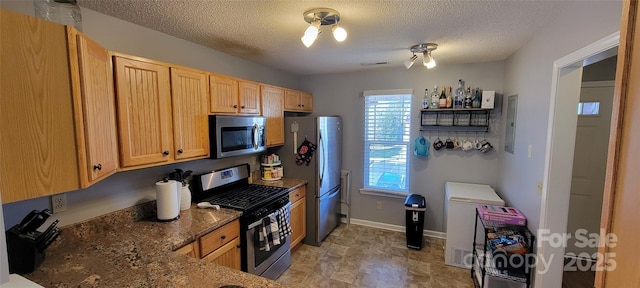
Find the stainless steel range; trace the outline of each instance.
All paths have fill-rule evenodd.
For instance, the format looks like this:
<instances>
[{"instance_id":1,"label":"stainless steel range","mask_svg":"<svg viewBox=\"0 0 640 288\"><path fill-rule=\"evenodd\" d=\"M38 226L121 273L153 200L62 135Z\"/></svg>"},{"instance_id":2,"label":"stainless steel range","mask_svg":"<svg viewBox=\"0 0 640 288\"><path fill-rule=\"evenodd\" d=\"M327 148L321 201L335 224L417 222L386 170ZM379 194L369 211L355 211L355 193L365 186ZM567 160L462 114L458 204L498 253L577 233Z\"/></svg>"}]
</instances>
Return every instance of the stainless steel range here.
<instances>
[{"instance_id":1,"label":"stainless steel range","mask_svg":"<svg viewBox=\"0 0 640 288\"><path fill-rule=\"evenodd\" d=\"M194 176L193 189L193 202L201 202L205 201L226 208L243 211L243 214L240 219L242 270L249 273L262 276L271 279L277 279L290 265L290 239L288 235L280 241L271 241L273 234L265 235L262 229L272 223L270 219L278 219L278 224L282 224L281 219L288 225L290 209L290 205L287 188L250 184L248 180L250 173L248 164L246 164ZM280 227L281 232L286 227Z\"/></svg>"}]
</instances>

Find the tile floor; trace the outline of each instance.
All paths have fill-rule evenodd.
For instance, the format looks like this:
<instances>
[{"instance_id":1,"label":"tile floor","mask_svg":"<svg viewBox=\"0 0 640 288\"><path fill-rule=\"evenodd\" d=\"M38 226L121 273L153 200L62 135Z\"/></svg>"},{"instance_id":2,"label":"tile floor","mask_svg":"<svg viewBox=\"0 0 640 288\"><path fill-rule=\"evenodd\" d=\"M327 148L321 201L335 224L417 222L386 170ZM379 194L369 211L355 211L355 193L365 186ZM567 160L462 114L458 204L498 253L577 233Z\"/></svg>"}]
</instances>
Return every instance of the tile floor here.
<instances>
[{"instance_id":1,"label":"tile floor","mask_svg":"<svg viewBox=\"0 0 640 288\"><path fill-rule=\"evenodd\" d=\"M424 237L424 245L420 251L406 248L406 242L405 233L391 231L356 225L341 224L327 238L320 247L302 245L292 252L292 265L277 281L282 284L292 287L364 287L372 288L383 287L444 287L474 287L468 270L444 265L444 239Z\"/></svg>"}]
</instances>

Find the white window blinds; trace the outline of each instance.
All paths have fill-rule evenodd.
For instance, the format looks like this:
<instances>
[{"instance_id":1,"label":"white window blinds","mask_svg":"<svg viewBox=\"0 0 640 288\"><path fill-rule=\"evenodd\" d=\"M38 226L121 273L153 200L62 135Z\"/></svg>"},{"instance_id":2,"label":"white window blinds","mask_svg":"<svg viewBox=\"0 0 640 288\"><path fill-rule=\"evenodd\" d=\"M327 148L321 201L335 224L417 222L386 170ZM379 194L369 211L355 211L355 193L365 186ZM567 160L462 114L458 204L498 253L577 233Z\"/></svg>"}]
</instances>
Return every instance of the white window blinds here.
<instances>
[{"instance_id":1,"label":"white window blinds","mask_svg":"<svg viewBox=\"0 0 640 288\"><path fill-rule=\"evenodd\" d=\"M364 100L364 189L401 192L406 193L408 189L409 177L409 162L411 111L411 100L412 90L386 90L382 91L364 91Z\"/></svg>"}]
</instances>

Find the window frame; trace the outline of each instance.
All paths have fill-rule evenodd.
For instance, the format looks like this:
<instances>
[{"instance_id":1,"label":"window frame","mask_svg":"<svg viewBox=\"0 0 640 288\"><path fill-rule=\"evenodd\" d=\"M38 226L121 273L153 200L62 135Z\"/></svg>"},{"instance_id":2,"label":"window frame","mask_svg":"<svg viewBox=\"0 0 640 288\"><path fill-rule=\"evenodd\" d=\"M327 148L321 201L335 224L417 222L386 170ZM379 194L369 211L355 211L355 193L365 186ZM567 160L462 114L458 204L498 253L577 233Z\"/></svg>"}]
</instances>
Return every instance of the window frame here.
<instances>
[{"instance_id":1,"label":"window frame","mask_svg":"<svg viewBox=\"0 0 640 288\"><path fill-rule=\"evenodd\" d=\"M403 198L409 195L411 174L410 168L411 154L411 118L413 106L413 89L396 89L394 90L371 90L363 92L364 99L362 108L363 114L363 157L362 161L363 165L363 187L359 190L363 194L385 196ZM399 113L403 114L401 117L405 123L403 134L396 134L401 136L403 140L372 140L369 138L376 135L368 135L368 112L369 106L368 101L372 99L367 97L389 97L391 96L401 97L404 99L397 101L404 105L408 104L408 107L401 107ZM404 175L400 175L405 179L401 182L405 189L401 188L397 189L372 185L370 177L371 173L371 164L370 149L371 145L405 146L400 150L404 150Z\"/></svg>"}]
</instances>

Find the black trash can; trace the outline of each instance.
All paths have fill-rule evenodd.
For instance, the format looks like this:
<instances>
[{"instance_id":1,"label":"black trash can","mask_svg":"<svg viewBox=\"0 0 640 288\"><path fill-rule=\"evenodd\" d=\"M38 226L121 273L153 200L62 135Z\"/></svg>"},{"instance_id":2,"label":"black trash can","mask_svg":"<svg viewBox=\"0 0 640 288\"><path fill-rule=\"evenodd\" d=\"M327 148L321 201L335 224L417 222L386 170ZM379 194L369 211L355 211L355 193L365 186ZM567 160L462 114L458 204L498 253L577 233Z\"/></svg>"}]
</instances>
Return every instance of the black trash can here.
<instances>
[{"instance_id":1,"label":"black trash can","mask_svg":"<svg viewBox=\"0 0 640 288\"><path fill-rule=\"evenodd\" d=\"M406 229L407 247L410 248L419 250L422 248L424 220L426 207L426 203L425 199L422 195L414 194L409 194L404 203L406 211Z\"/></svg>"}]
</instances>

